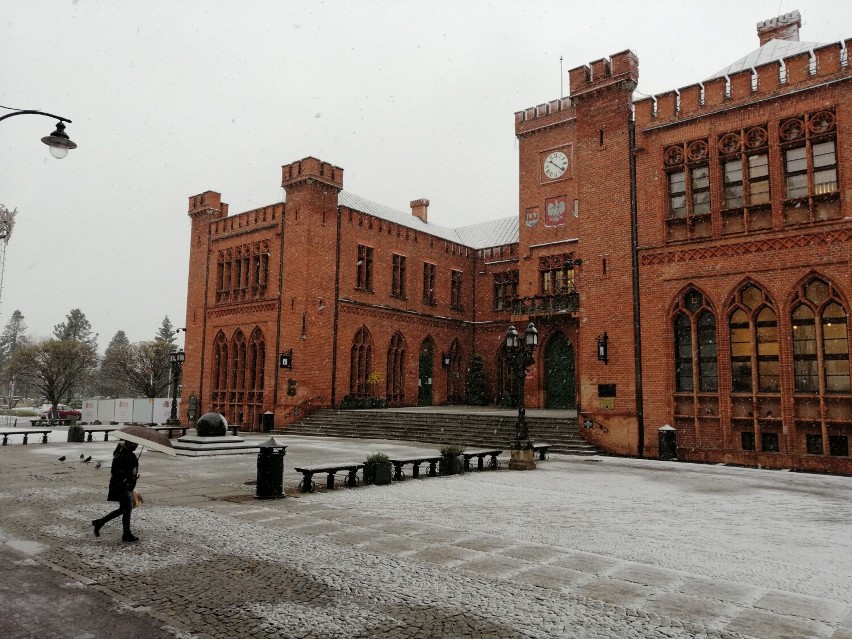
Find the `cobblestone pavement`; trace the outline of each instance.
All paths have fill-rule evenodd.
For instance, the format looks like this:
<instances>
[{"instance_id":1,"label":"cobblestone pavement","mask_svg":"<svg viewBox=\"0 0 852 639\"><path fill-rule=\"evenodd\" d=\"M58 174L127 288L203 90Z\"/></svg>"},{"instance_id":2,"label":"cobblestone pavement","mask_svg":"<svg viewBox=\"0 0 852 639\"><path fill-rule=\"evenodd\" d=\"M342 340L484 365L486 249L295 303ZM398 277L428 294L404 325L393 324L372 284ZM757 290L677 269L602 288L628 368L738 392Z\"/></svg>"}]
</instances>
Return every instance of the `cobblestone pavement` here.
<instances>
[{"instance_id":1,"label":"cobblestone pavement","mask_svg":"<svg viewBox=\"0 0 852 639\"><path fill-rule=\"evenodd\" d=\"M412 479L386 486L292 494L298 478L293 466L336 460L362 459L371 452L405 453L431 446L406 443L290 437L285 460L287 499L254 500L255 455L175 459L145 451L139 461L145 505L134 513L134 532L143 539L137 544L121 544L119 520L112 521L96 539L89 522L112 508L104 500L113 443L14 445L0 449L0 542L26 556L18 569L32 562L54 569L83 589L109 594L115 604L94 600L108 613L126 609L125 624L139 623L164 637L598 637L731 637L852 639L852 511L850 478L638 460L553 456L534 472L486 471L457 477ZM117 636L70 623L65 636ZM62 587L47 585L46 601L62 600ZM0 636L21 636L0 617ZM18 604L15 592L1 591L4 607ZM79 454L93 455L93 463L81 464Z\"/></svg>"}]
</instances>

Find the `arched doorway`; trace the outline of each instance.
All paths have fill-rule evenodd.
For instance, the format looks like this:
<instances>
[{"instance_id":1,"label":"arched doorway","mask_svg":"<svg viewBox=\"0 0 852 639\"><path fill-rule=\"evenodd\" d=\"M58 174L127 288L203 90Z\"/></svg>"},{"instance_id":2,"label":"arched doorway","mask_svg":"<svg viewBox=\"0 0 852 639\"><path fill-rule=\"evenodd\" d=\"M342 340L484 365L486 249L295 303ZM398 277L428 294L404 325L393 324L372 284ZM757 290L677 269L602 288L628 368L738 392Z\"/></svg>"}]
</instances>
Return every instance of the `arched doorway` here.
<instances>
[{"instance_id":1,"label":"arched doorway","mask_svg":"<svg viewBox=\"0 0 852 639\"><path fill-rule=\"evenodd\" d=\"M432 338L428 337L422 342L419 354L418 398L418 406L431 406L433 402L432 384L433 380L433 363L435 347Z\"/></svg>"},{"instance_id":2,"label":"arched doorway","mask_svg":"<svg viewBox=\"0 0 852 639\"><path fill-rule=\"evenodd\" d=\"M545 388L546 392L545 407L552 409L572 409L576 407L575 369L575 358L574 349L564 332L558 331L548 341L545 348Z\"/></svg>"},{"instance_id":3,"label":"arched doorway","mask_svg":"<svg viewBox=\"0 0 852 639\"><path fill-rule=\"evenodd\" d=\"M463 355L461 346L458 339L454 339L448 352L449 364L447 368L447 399L450 404L461 404L464 399L464 385L462 359Z\"/></svg>"},{"instance_id":4,"label":"arched doorway","mask_svg":"<svg viewBox=\"0 0 852 639\"><path fill-rule=\"evenodd\" d=\"M503 344L498 351L496 364L497 366L497 404L503 407L517 407L518 387L518 382L515 369L508 357L505 344Z\"/></svg>"}]
</instances>

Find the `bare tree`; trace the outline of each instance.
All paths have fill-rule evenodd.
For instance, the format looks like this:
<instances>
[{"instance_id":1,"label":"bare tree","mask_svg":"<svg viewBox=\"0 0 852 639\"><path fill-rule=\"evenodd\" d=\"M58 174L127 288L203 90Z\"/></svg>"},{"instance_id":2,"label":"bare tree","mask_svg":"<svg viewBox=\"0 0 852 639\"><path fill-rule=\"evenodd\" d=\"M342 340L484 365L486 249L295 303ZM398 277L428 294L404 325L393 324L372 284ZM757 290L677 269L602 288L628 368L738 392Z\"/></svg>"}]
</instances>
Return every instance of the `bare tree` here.
<instances>
[{"instance_id":1,"label":"bare tree","mask_svg":"<svg viewBox=\"0 0 852 639\"><path fill-rule=\"evenodd\" d=\"M40 390L51 406L54 413L57 409L57 405L64 399L68 399L72 389L84 383L94 370L98 362L98 356L94 346L86 342L52 339L19 347L13 356L9 366L10 374Z\"/></svg>"},{"instance_id":2,"label":"bare tree","mask_svg":"<svg viewBox=\"0 0 852 639\"><path fill-rule=\"evenodd\" d=\"M174 348L170 343L160 340L156 340L117 347L111 355L109 366L114 375L136 395L152 398L160 396L168 389L170 368L169 355Z\"/></svg>"}]
</instances>

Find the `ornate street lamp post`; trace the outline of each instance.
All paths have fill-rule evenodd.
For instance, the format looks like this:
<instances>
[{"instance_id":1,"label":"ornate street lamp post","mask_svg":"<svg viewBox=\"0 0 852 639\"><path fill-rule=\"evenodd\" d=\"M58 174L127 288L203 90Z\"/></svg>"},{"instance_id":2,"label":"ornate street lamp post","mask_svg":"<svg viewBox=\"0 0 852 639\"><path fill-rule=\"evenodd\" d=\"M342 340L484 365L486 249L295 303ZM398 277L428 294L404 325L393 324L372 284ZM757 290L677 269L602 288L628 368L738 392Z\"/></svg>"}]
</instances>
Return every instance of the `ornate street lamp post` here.
<instances>
[{"instance_id":1,"label":"ornate street lamp post","mask_svg":"<svg viewBox=\"0 0 852 639\"><path fill-rule=\"evenodd\" d=\"M522 470L528 470L535 469L534 453L529 436L527 423L525 415L525 384L526 368L535 362L531 356L538 344L538 332L534 324L530 321L522 340L514 326L510 326L506 334L506 347L507 357L514 370L517 383L517 393L518 415L516 423L515 434L509 465L509 469Z\"/></svg>"},{"instance_id":2,"label":"ornate street lamp post","mask_svg":"<svg viewBox=\"0 0 852 639\"><path fill-rule=\"evenodd\" d=\"M71 123L71 120L52 114L35 110L13 110L13 112L0 116L0 121L4 120L11 117L21 115L40 115L57 119L56 129L48 136L41 138L42 142L50 147L50 152L53 157L60 159L65 158L69 150L77 148L77 144L73 142L65 132L65 126L63 122Z\"/></svg>"},{"instance_id":3,"label":"ornate street lamp post","mask_svg":"<svg viewBox=\"0 0 852 639\"><path fill-rule=\"evenodd\" d=\"M171 365L172 381L172 390L171 411L170 416L166 423L168 425L180 425L180 420L177 414L177 395L180 375L182 366L185 360L185 354L183 349L170 353L169 360Z\"/></svg>"}]
</instances>

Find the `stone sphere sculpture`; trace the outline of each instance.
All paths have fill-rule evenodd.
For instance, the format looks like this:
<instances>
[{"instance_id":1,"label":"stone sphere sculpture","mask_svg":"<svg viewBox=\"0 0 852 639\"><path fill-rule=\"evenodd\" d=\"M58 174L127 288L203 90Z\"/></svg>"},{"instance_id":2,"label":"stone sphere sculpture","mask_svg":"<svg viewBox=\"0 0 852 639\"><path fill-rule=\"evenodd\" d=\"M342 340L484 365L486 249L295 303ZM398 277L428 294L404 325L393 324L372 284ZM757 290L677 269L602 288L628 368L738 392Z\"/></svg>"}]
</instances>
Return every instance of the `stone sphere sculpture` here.
<instances>
[{"instance_id":1,"label":"stone sphere sculpture","mask_svg":"<svg viewBox=\"0 0 852 639\"><path fill-rule=\"evenodd\" d=\"M200 417L196 424L196 431L198 436L207 437L216 437L225 436L227 432L227 422L222 414L212 413L206 413Z\"/></svg>"}]
</instances>

